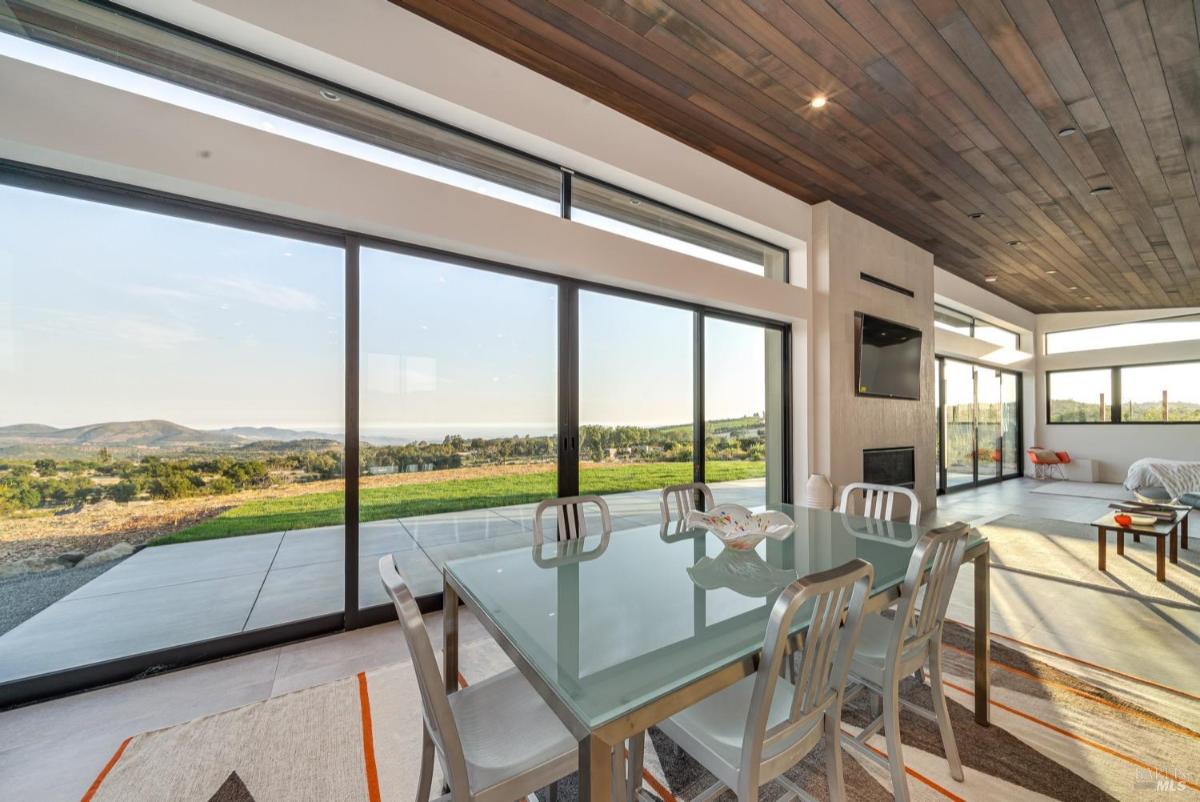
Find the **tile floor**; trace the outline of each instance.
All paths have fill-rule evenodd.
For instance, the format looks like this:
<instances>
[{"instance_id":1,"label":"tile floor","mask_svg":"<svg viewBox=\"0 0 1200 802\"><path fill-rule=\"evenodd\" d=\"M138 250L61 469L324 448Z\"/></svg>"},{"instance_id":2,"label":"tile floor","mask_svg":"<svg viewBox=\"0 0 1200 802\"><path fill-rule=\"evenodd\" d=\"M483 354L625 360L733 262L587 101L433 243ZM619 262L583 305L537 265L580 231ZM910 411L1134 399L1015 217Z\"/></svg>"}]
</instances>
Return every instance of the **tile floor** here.
<instances>
[{"instance_id":1,"label":"tile floor","mask_svg":"<svg viewBox=\"0 0 1200 802\"><path fill-rule=\"evenodd\" d=\"M0 713L0 799L52 801L78 800L123 739L129 736L407 659L405 647L393 623L292 644ZM1200 692L1200 681L1193 668L1200 664L1200 609L1163 606L1120 595L1108 595L1050 578L992 570L993 631L1152 680ZM1032 480L1013 481L943 497L928 521L968 520L978 524L1010 513L1087 522L1100 515L1107 501L1030 493L1038 484ZM956 586L950 617L971 621L972 571L964 569ZM468 613L461 618L461 641L464 645L488 636ZM440 639L440 612L426 616L435 643ZM1107 622L1105 628L1063 624L1098 618Z\"/></svg>"}]
</instances>

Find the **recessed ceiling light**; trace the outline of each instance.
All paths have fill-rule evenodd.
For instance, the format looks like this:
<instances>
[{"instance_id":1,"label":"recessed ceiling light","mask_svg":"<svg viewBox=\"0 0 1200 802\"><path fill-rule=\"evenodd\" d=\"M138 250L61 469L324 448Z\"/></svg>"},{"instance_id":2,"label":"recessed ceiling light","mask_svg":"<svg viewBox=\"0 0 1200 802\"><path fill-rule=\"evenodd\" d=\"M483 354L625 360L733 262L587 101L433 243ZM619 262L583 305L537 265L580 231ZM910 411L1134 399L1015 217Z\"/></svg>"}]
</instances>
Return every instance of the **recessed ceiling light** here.
<instances>
[{"instance_id":1,"label":"recessed ceiling light","mask_svg":"<svg viewBox=\"0 0 1200 802\"><path fill-rule=\"evenodd\" d=\"M1058 136L1062 137L1066 137L1071 135L1077 132L1077 128L1069 126L1063 128L1058 131Z\"/></svg>"},{"instance_id":2,"label":"recessed ceiling light","mask_svg":"<svg viewBox=\"0 0 1200 802\"><path fill-rule=\"evenodd\" d=\"M1059 272L1058 271L1054 269L1050 269L1045 271L1047 275L1055 275Z\"/></svg>"},{"instance_id":3,"label":"recessed ceiling light","mask_svg":"<svg viewBox=\"0 0 1200 802\"><path fill-rule=\"evenodd\" d=\"M636 206L641 205L641 199L631 198L630 201L631 205L635 205Z\"/></svg>"},{"instance_id":4,"label":"recessed ceiling light","mask_svg":"<svg viewBox=\"0 0 1200 802\"><path fill-rule=\"evenodd\" d=\"M1085 295L1084 297L1083 295L1083 300L1091 300L1091 296L1089 295Z\"/></svg>"},{"instance_id":5,"label":"recessed ceiling light","mask_svg":"<svg viewBox=\"0 0 1200 802\"><path fill-rule=\"evenodd\" d=\"M1020 244L1020 240L1009 240L1005 243L1010 246L1016 246Z\"/></svg>"},{"instance_id":6,"label":"recessed ceiling light","mask_svg":"<svg viewBox=\"0 0 1200 802\"><path fill-rule=\"evenodd\" d=\"M984 280L989 283L994 283L998 280L998 276L994 275L985 275Z\"/></svg>"},{"instance_id":7,"label":"recessed ceiling light","mask_svg":"<svg viewBox=\"0 0 1200 802\"><path fill-rule=\"evenodd\" d=\"M320 92L321 97L329 101L335 102L340 101L341 97L340 94L328 89L321 89Z\"/></svg>"},{"instance_id":8,"label":"recessed ceiling light","mask_svg":"<svg viewBox=\"0 0 1200 802\"><path fill-rule=\"evenodd\" d=\"M967 214L970 219L979 219L985 216L984 212L979 211L975 211Z\"/></svg>"},{"instance_id":9,"label":"recessed ceiling light","mask_svg":"<svg viewBox=\"0 0 1200 802\"><path fill-rule=\"evenodd\" d=\"M1090 190L1090 195L1096 196L1108 193L1113 191L1113 187L1106 185L1096 187Z\"/></svg>"},{"instance_id":10,"label":"recessed ceiling light","mask_svg":"<svg viewBox=\"0 0 1200 802\"><path fill-rule=\"evenodd\" d=\"M1068 287L1068 290L1075 291L1073 290L1078 290L1078 287L1074 285Z\"/></svg>"},{"instance_id":11,"label":"recessed ceiling light","mask_svg":"<svg viewBox=\"0 0 1200 802\"><path fill-rule=\"evenodd\" d=\"M828 101L825 95L818 95L813 97L810 104L812 108L817 109L825 107Z\"/></svg>"}]
</instances>

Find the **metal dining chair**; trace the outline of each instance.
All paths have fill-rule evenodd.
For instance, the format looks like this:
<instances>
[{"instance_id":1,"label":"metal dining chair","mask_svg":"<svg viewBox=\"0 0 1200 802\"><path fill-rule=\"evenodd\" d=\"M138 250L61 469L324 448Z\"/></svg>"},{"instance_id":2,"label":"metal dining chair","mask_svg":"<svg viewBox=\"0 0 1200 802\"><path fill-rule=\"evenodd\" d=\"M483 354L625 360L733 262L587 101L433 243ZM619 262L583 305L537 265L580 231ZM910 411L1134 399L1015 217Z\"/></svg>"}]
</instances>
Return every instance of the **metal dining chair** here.
<instances>
[{"instance_id":1,"label":"metal dining chair","mask_svg":"<svg viewBox=\"0 0 1200 802\"><path fill-rule=\"evenodd\" d=\"M859 635L864 607L873 579L873 566L858 558L837 568L798 579L785 588L773 607L767 626L762 658L755 674L703 700L659 724L659 728L715 776L718 782L695 797L692 802L707 802L728 787L736 792L739 802L755 802L761 786L775 780L803 799L809 796L783 775L824 739L830 800L845 800L840 743L842 701L849 660ZM798 657L797 683L781 677L781 668L790 651L788 642L795 615L802 606L813 611Z\"/></svg>"},{"instance_id":2,"label":"metal dining chair","mask_svg":"<svg viewBox=\"0 0 1200 802\"><path fill-rule=\"evenodd\" d=\"M389 554L379 560L379 575L395 606L416 674L423 712L423 744L416 802L429 802L435 754L450 789L449 802L513 802L552 784L578 770L577 741L516 668L475 683L452 694L447 694L430 640L416 602Z\"/></svg>"},{"instance_id":3,"label":"metal dining chair","mask_svg":"<svg viewBox=\"0 0 1200 802\"><path fill-rule=\"evenodd\" d=\"M921 510L920 500L912 489L903 487L860 482L856 482L844 486L838 511L844 514L855 514L851 508L854 496L861 492L863 496L863 517L888 520L892 519L896 496L906 496L910 502L909 523L915 525L919 522Z\"/></svg>"},{"instance_id":4,"label":"metal dining chair","mask_svg":"<svg viewBox=\"0 0 1200 802\"><path fill-rule=\"evenodd\" d=\"M852 698L864 689L881 697L883 713L856 736L845 736L843 742L858 754L876 761L890 772L896 802L906 802L909 797L899 729L899 711L901 706L937 723L952 777L961 782L964 778L945 698L942 671L942 634L948 605L965 549L969 527L961 522L927 532L919 540L912 554L893 619L877 614L868 615L863 622L861 636L850 663L850 678L855 685L846 698ZM926 663L933 702L934 712L913 705L899 696L899 683L904 676L913 675L923 681ZM883 727L888 756L884 759L867 747L865 742ZM917 600L922 587L924 591L919 610Z\"/></svg>"},{"instance_id":5,"label":"metal dining chair","mask_svg":"<svg viewBox=\"0 0 1200 802\"><path fill-rule=\"evenodd\" d=\"M715 505L715 500L710 488L703 481L690 483L667 486L661 491L660 502L661 519L663 524L669 524L672 519L672 508L681 524L691 510L697 509L696 504L697 496L703 500L703 510L711 510Z\"/></svg>"},{"instance_id":6,"label":"metal dining chair","mask_svg":"<svg viewBox=\"0 0 1200 802\"><path fill-rule=\"evenodd\" d=\"M543 544L532 545L532 558L534 563L544 568L556 568L566 565L578 564L599 558L608 548L611 537L611 532L604 532L595 545L582 539L567 540L559 541L551 545Z\"/></svg>"},{"instance_id":7,"label":"metal dining chair","mask_svg":"<svg viewBox=\"0 0 1200 802\"><path fill-rule=\"evenodd\" d=\"M548 510L555 509L557 521L554 541L573 540L587 536L587 528L585 510L585 505L593 505L599 509L603 533L612 533L611 516L606 502L601 497L593 495L583 495L548 499L540 502L536 508L533 517L533 545L540 545L545 541L542 525L542 517Z\"/></svg>"}]
</instances>

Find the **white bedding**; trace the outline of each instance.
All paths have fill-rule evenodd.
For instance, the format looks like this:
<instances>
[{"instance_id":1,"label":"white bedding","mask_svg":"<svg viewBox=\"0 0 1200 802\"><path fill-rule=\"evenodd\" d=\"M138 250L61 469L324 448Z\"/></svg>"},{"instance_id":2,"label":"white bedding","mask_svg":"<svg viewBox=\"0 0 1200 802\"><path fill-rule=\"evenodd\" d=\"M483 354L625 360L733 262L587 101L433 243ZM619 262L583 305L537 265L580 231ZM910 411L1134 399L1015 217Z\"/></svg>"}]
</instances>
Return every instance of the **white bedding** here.
<instances>
[{"instance_id":1,"label":"white bedding","mask_svg":"<svg viewBox=\"0 0 1200 802\"><path fill-rule=\"evenodd\" d=\"M1124 484L1125 488L1132 491L1148 487L1163 487L1163 482L1155 470L1155 465L1170 471L1176 466L1190 466L1184 468L1189 471L1191 466L1200 468L1200 462L1173 460L1158 458L1145 458L1135 461L1129 468Z\"/></svg>"}]
</instances>

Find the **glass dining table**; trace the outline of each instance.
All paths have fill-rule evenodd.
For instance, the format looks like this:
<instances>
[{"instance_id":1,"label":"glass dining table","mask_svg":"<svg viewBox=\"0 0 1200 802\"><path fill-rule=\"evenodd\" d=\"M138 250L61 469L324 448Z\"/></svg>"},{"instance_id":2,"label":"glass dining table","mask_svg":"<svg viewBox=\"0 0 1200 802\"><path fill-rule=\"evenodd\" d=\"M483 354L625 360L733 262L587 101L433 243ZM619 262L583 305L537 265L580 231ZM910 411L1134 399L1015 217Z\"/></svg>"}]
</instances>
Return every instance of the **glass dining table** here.
<instances>
[{"instance_id":1,"label":"glass dining table","mask_svg":"<svg viewBox=\"0 0 1200 802\"><path fill-rule=\"evenodd\" d=\"M569 541L450 560L444 567L444 666L447 692L458 690L458 607L461 599L580 743L580 799L608 802L612 793L611 755L628 738L755 671L771 607L783 588L793 579L862 557L876 569L868 610L883 610L898 597L912 551L925 528L898 521L880 521L829 511L773 503L797 522L794 531L783 540L766 539L750 550L729 550L711 533L674 524L636 528ZM964 557L974 563L975 720L987 726L989 702L989 558L988 541L972 528ZM795 617L796 635L808 625L803 609Z\"/></svg>"}]
</instances>

